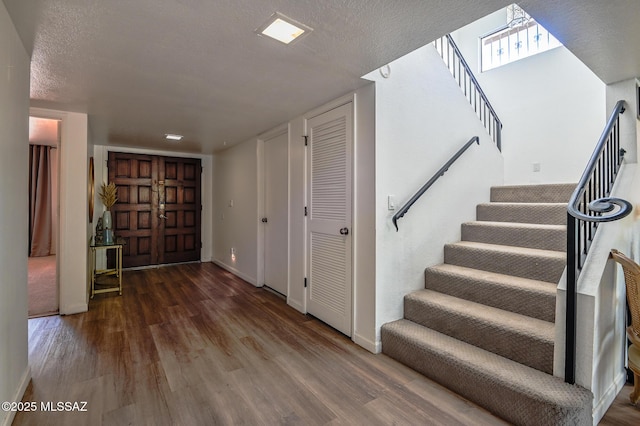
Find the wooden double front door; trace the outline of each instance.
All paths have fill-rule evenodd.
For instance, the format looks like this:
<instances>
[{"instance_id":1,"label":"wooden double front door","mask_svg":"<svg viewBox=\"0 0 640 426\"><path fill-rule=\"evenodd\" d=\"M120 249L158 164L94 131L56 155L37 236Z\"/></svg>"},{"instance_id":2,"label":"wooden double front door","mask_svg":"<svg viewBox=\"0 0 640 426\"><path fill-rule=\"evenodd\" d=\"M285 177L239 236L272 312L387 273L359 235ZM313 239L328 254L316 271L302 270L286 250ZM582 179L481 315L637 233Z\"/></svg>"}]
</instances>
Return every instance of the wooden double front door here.
<instances>
[{"instance_id":1,"label":"wooden double front door","mask_svg":"<svg viewBox=\"0 0 640 426\"><path fill-rule=\"evenodd\" d=\"M109 181L116 184L118 201L112 208L115 236L124 239L125 245L123 251L123 267L132 267L194 261L200 260L201 242L201 159L167 157L126 153L110 152L108 159Z\"/></svg>"}]
</instances>

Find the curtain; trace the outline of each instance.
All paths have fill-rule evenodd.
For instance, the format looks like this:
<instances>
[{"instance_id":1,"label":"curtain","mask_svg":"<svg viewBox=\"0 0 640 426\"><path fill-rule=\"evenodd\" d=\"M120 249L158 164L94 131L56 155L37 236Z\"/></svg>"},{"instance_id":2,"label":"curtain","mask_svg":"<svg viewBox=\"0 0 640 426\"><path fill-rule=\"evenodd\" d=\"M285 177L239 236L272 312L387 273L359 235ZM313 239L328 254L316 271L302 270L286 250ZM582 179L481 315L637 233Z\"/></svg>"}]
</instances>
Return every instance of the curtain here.
<instances>
[{"instance_id":1,"label":"curtain","mask_svg":"<svg viewBox=\"0 0 640 426\"><path fill-rule=\"evenodd\" d=\"M30 145L29 157L30 161L29 189L30 193L29 200L29 256L35 257L40 256L47 256L55 253L54 234L53 225L54 221L53 217L54 211L52 207L53 200L52 175L52 151L55 147L38 145Z\"/></svg>"}]
</instances>

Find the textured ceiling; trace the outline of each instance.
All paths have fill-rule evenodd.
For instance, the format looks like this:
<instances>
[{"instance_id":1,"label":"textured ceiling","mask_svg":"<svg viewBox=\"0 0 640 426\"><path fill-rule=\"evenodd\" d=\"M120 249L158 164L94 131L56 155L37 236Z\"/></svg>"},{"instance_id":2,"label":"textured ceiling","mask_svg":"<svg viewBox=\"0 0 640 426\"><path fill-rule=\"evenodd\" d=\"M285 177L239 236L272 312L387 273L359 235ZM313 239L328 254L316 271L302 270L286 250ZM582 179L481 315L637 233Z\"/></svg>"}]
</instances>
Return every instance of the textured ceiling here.
<instances>
[{"instance_id":1,"label":"textured ceiling","mask_svg":"<svg viewBox=\"0 0 640 426\"><path fill-rule=\"evenodd\" d=\"M209 153L242 141L365 84L359 77L441 36L510 3L504 0L341 0L217 0L3 0L28 51L32 52L31 85L32 106L88 113L93 143ZM629 46L638 46L640 30L633 20L640 17L640 0L563 0L523 0L520 4L541 21L605 81L614 81L640 75L640 52L627 50ZM312 34L288 47L253 33L276 10L313 28ZM184 142L169 144L161 138L167 132L185 134ZM608 57L622 65L615 70L601 60ZM585 25L598 36L588 35L588 46L583 46Z\"/></svg>"},{"instance_id":2,"label":"textured ceiling","mask_svg":"<svg viewBox=\"0 0 640 426\"><path fill-rule=\"evenodd\" d=\"M533 16L601 79L606 83L612 83L640 76L640 0L522 0L518 3Z\"/></svg>"}]
</instances>

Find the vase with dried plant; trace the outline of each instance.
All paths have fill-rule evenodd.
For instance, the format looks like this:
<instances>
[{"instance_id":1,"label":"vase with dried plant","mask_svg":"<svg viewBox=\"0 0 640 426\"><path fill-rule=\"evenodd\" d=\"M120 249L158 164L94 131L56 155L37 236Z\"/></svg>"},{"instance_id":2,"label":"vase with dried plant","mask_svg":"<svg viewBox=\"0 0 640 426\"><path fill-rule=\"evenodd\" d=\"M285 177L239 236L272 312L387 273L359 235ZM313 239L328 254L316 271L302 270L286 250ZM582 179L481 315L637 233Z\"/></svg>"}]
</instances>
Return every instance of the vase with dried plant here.
<instances>
[{"instance_id":1,"label":"vase with dried plant","mask_svg":"<svg viewBox=\"0 0 640 426\"><path fill-rule=\"evenodd\" d=\"M113 232L112 223L111 208L117 201L117 186L113 182L108 184L103 183L100 190L99 195L102 202L105 207L105 211L103 214L103 231L104 235L103 239L103 243L108 245L113 243Z\"/></svg>"}]
</instances>

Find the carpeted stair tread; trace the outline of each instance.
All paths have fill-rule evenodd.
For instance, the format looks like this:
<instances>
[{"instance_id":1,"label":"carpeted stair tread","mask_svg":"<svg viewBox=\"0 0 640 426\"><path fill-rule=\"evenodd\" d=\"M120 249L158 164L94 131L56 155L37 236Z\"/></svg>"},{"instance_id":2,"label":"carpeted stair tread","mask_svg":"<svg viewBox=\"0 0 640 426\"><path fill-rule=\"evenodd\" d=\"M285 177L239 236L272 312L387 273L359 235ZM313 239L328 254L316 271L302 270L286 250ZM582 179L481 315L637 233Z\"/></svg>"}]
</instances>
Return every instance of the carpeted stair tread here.
<instances>
[{"instance_id":1,"label":"carpeted stair tread","mask_svg":"<svg viewBox=\"0 0 640 426\"><path fill-rule=\"evenodd\" d=\"M549 322L498 309L430 290L425 289L406 295L404 301L404 317L408 320L531 367L552 375L553 366L554 324Z\"/></svg>"},{"instance_id":2,"label":"carpeted stair tread","mask_svg":"<svg viewBox=\"0 0 640 426\"><path fill-rule=\"evenodd\" d=\"M446 264L441 264L425 269L425 288L486 305L551 322L555 320L556 285L551 283L458 266Z\"/></svg>"},{"instance_id":3,"label":"carpeted stair tread","mask_svg":"<svg viewBox=\"0 0 640 426\"><path fill-rule=\"evenodd\" d=\"M578 386L566 384L562 379L541 372L404 319L382 325L383 353L410 367L515 425L582 425L591 424L591 410L593 395L589 391Z\"/></svg>"},{"instance_id":4,"label":"carpeted stair tread","mask_svg":"<svg viewBox=\"0 0 640 426\"><path fill-rule=\"evenodd\" d=\"M490 200L493 202L519 202L542 203L568 203L571 196L577 185L574 183L562 183L560 184L540 184L518 185L511 185L496 187L492 187L490 193Z\"/></svg>"},{"instance_id":5,"label":"carpeted stair tread","mask_svg":"<svg viewBox=\"0 0 640 426\"><path fill-rule=\"evenodd\" d=\"M457 243L447 244L444 248L444 259L445 263L493 272L554 283L558 282L566 264L566 254L562 252L482 243L463 241Z\"/></svg>"},{"instance_id":6,"label":"carpeted stair tread","mask_svg":"<svg viewBox=\"0 0 640 426\"><path fill-rule=\"evenodd\" d=\"M510 222L525 223L550 224L559 225L566 225L566 215L567 217L566 203L520 203L498 202L486 203L478 204L476 208L476 216L478 221Z\"/></svg>"},{"instance_id":7,"label":"carpeted stair tread","mask_svg":"<svg viewBox=\"0 0 640 426\"><path fill-rule=\"evenodd\" d=\"M461 232L463 241L469 241L512 246L516 246L548 250L562 251L566 249L566 226L562 225L537 224L525 223L502 222L486 221L477 221L462 224Z\"/></svg>"}]
</instances>

